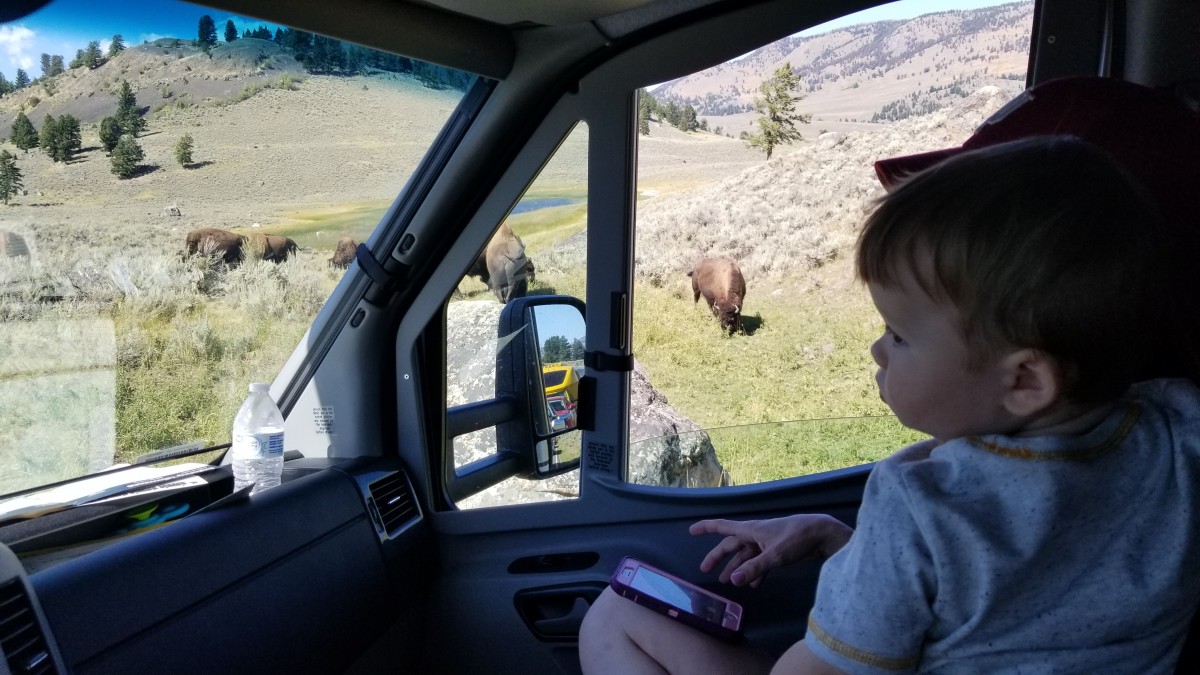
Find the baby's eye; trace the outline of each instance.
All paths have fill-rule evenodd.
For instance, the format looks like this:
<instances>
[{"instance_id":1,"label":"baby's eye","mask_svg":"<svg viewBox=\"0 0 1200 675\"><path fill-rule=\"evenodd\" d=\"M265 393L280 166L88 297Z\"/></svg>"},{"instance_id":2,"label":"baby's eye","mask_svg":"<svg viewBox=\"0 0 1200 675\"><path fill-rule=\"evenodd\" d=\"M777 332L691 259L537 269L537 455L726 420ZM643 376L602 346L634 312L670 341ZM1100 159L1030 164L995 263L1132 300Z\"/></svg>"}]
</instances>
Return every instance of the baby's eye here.
<instances>
[{"instance_id":1,"label":"baby's eye","mask_svg":"<svg viewBox=\"0 0 1200 675\"><path fill-rule=\"evenodd\" d=\"M889 326L885 324L885 334L889 334L892 336L893 344L898 345L904 344L904 339L900 336Z\"/></svg>"}]
</instances>

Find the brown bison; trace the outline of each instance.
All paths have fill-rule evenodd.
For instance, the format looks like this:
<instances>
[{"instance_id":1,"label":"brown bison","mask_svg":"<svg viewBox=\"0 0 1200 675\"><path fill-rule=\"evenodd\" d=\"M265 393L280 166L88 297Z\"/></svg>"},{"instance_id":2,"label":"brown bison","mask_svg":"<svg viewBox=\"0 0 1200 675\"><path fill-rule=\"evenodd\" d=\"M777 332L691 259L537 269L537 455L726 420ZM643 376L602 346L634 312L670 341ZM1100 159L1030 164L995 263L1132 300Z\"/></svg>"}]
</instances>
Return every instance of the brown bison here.
<instances>
[{"instance_id":1,"label":"brown bison","mask_svg":"<svg viewBox=\"0 0 1200 675\"><path fill-rule=\"evenodd\" d=\"M729 257L713 257L700 260L689 273L694 294L694 302L698 302L700 295L704 296L710 309L719 320L721 328L732 335L736 331L741 331L740 311L746 294L746 285L742 274L736 262Z\"/></svg>"},{"instance_id":2,"label":"brown bison","mask_svg":"<svg viewBox=\"0 0 1200 675\"><path fill-rule=\"evenodd\" d=\"M500 302L506 303L511 299L525 296L528 290L528 283L535 278L535 269L531 260L526 256L524 243L505 222L491 239L485 248L467 271L467 275L477 277L491 288Z\"/></svg>"},{"instance_id":3,"label":"brown bison","mask_svg":"<svg viewBox=\"0 0 1200 675\"><path fill-rule=\"evenodd\" d=\"M260 259L276 263L284 262L290 257L297 254L298 248L293 240L285 236L256 233L249 236L251 249Z\"/></svg>"},{"instance_id":4,"label":"brown bison","mask_svg":"<svg viewBox=\"0 0 1200 675\"><path fill-rule=\"evenodd\" d=\"M248 256L276 263L284 262L289 257L296 254L298 250L296 243L288 237L257 233L247 236L216 228L200 228L189 232L186 237L186 255L197 255L220 256L222 261L231 266L239 265Z\"/></svg>"},{"instance_id":5,"label":"brown bison","mask_svg":"<svg viewBox=\"0 0 1200 675\"><path fill-rule=\"evenodd\" d=\"M332 257L327 260L333 267L344 269L348 267L354 260L356 256L357 243L352 237L342 237L338 242Z\"/></svg>"},{"instance_id":6,"label":"brown bison","mask_svg":"<svg viewBox=\"0 0 1200 675\"><path fill-rule=\"evenodd\" d=\"M242 235L232 232L215 228L200 228L189 232L186 236L186 252L188 256L198 254L212 256L219 256L226 263L232 265L240 264L244 257L243 249L246 238Z\"/></svg>"}]
</instances>

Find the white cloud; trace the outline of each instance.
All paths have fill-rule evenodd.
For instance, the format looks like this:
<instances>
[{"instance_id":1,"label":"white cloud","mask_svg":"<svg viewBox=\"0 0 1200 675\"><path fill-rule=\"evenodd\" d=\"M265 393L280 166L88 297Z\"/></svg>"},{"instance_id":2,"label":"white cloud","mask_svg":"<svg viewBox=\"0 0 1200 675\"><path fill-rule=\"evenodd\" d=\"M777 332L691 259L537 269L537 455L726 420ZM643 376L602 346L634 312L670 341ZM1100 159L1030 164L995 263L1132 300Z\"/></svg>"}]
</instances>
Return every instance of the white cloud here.
<instances>
[{"instance_id":1,"label":"white cloud","mask_svg":"<svg viewBox=\"0 0 1200 675\"><path fill-rule=\"evenodd\" d=\"M28 72L33 66L35 62L32 52L35 32L21 25L9 26L0 26L0 51L4 52L12 63Z\"/></svg>"}]
</instances>

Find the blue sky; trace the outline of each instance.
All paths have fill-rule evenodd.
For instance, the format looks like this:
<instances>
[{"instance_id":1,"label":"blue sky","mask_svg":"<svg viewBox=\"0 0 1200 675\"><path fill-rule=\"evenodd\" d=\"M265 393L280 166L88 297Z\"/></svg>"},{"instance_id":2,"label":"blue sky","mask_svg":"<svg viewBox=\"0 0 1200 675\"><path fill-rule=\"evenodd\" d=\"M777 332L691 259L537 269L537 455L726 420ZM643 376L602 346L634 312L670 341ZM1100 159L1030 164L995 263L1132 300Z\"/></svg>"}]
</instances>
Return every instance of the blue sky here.
<instances>
[{"instance_id":1,"label":"blue sky","mask_svg":"<svg viewBox=\"0 0 1200 675\"><path fill-rule=\"evenodd\" d=\"M0 72L11 82L15 77L17 68L23 68L31 78L41 77L40 55L44 53L61 55L68 64L79 49L85 48L90 41L99 41L106 51L113 35L120 34L128 46L163 37L197 38L199 18L206 14L214 19L219 39L223 39L224 28L227 20L233 20L239 31L264 25L263 21L245 19L225 12L183 2L156 0L53 0L46 7L21 19L0 25Z\"/></svg>"},{"instance_id":2,"label":"blue sky","mask_svg":"<svg viewBox=\"0 0 1200 675\"><path fill-rule=\"evenodd\" d=\"M129 46L162 37L196 38L200 16L207 14L213 18L221 39L227 19L233 20L239 31L264 25L262 21L245 19L228 13L182 2L158 0L55 0L37 12L18 20L0 25L0 72L11 82L15 77L17 68L23 68L32 79L41 76L40 57L42 53L62 55L68 64L79 50L90 42L97 39L106 50L113 34L120 34ZM954 9L967 9L1004 4L1004 0L901 0L884 6L858 13L812 29L803 34L823 32L839 26L883 20L908 18L926 13Z\"/></svg>"}]
</instances>

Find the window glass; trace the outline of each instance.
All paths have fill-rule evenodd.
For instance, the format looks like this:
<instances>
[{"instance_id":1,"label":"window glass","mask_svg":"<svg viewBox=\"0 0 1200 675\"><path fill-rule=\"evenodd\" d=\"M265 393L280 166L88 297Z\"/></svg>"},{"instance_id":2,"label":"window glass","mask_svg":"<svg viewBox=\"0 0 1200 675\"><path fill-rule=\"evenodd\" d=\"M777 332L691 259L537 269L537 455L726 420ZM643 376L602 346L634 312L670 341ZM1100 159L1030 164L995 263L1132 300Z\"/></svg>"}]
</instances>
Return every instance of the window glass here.
<instances>
[{"instance_id":1,"label":"window glass","mask_svg":"<svg viewBox=\"0 0 1200 675\"><path fill-rule=\"evenodd\" d=\"M148 451L198 441L203 447L229 442L232 421L251 381L272 381L339 281L357 243L366 240L472 82L470 75L193 4L151 0L134 4L57 2L0 27L5 44L0 57L0 306L0 494L131 462Z\"/></svg>"},{"instance_id":2,"label":"window glass","mask_svg":"<svg viewBox=\"0 0 1200 675\"><path fill-rule=\"evenodd\" d=\"M878 396L869 346L883 328L864 287L855 280L851 258L858 230L874 199L882 195L871 166L876 159L959 145L989 115L1024 88L1033 6L1029 1L990 7L964 0L961 10L925 14L925 4L904 0L807 30L715 67L640 91L637 224L633 350L638 363L632 383L629 481L682 487L745 484L822 472L873 461L922 436L901 426ZM790 119L796 134L787 134L775 121ZM711 311L705 293L711 291L717 304Z\"/></svg>"},{"instance_id":3,"label":"window glass","mask_svg":"<svg viewBox=\"0 0 1200 675\"><path fill-rule=\"evenodd\" d=\"M570 132L501 225L459 285L447 306L447 408L495 398L496 353L506 342L495 337L501 309L509 298L524 295L566 295L585 298L587 202L587 125L580 122ZM511 478L457 504L461 509L568 498L578 496L578 470L545 481ZM582 371L582 331L568 336L546 333L539 348L545 366L543 374L548 405L571 388L568 379ZM498 453L495 426L451 438L455 469ZM572 430L551 439L552 451L562 458L579 457L580 431ZM503 270L523 258L525 276L512 278ZM560 422L573 428L573 418Z\"/></svg>"}]
</instances>

